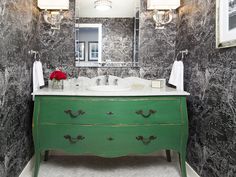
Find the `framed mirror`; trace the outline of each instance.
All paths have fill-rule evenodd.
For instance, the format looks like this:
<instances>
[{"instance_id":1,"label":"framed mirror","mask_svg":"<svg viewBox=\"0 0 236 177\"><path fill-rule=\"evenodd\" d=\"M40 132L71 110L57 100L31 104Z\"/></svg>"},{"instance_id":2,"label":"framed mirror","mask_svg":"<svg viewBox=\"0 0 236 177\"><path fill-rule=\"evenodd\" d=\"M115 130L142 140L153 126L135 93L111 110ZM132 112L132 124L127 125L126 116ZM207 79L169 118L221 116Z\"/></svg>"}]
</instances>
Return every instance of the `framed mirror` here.
<instances>
[{"instance_id":1,"label":"framed mirror","mask_svg":"<svg viewBox=\"0 0 236 177\"><path fill-rule=\"evenodd\" d=\"M75 5L75 17L76 21L75 26L75 58L77 67L134 67L138 66L139 35L139 14L140 0L112 0L112 7L106 11L100 11L95 8L95 0L76 0Z\"/></svg>"}]
</instances>

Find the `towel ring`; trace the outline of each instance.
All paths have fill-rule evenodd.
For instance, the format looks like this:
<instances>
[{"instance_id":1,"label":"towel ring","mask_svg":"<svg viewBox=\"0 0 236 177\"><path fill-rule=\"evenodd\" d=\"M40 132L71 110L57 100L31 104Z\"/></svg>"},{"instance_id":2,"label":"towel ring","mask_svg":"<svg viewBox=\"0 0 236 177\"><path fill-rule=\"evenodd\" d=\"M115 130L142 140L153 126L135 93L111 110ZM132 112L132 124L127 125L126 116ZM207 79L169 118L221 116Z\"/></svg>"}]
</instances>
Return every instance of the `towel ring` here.
<instances>
[{"instance_id":1,"label":"towel ring","mask_svg":"<svg viewBox=\"0 0 236 177\"><path fill-rule=\"evenodd\" d=\"M189 52L188 49L183 50L179 51L175 58L175 61L178 61L178 55L179 57L180 53L181 55L182 53L181 60L179 60L179 61L183 61L184 57L184 55L188 55Z\"/></svg>"}]
</instances>

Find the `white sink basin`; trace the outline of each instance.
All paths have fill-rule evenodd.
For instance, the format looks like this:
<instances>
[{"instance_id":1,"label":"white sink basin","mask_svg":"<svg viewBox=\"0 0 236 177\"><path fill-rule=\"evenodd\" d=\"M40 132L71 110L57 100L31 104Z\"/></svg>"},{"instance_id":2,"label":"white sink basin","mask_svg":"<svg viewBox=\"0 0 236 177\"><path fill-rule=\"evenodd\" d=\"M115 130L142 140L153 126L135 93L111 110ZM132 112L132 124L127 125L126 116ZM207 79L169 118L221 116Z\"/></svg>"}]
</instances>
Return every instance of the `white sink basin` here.
<instances>
[{"instance_id":1,"label":"white sink basin","mask_svg":"<svg viewBox=\"0 0 236 177\"><path fill-rule=\"evenodd\" d=\"M94 91L100 91L109 92L116 91L114 92L121 91L126 91L130 89L130 87L119 86L109 85L102 85L100 86L92 86L87 88L87 90Z\"/></svg>"}]
</instances>

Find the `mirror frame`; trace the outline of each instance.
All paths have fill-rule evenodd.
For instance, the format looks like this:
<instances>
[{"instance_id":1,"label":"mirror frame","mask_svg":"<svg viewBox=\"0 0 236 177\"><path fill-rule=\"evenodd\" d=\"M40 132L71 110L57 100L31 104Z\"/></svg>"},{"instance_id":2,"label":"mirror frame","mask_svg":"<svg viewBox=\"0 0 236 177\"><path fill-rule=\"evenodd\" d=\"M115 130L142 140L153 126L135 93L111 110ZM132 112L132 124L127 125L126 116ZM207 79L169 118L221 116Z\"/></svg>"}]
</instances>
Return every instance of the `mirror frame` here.
<instances>
[{"instance_id":1,"label":"mirror frame","mask_svg":"<svg viewBox=\"0 0 236 177\"><path fill-rule=\"evenodd\" d=\"M137 39L133 41L133 57L131 62L125 63L126 62L117 64L116 62L103 62L102 60L102 37L102 24L100 24L101 26L101 36L100 34L101 38L99 41L101 41L101 45L99 45L99 52L101 52L99 55L98 61L93 63L94 65L85 64L80 65L81 61L77 61L76 57L75 60L75 67L100 67L111 67L116 68L116 67L120 68L125 67L140 67L140 59L139 55L140 45L140 10L141 2L143 0L138 0L138 6L136 2L135 8L135 12L136 12L133 18L134 18L135 23L134 24L134 39ZM75 18L75 23L74 27L77 28L82 24L89 24L94 25L90 23L79 23L79 16L77 12L76 14L76 11L79 12L79 8L76 5L77 4L79 0L75 0L75 13L74 12ZM138 21L138 25L137 23ZM137 31L138 29L138 33Z\"/></svg>"}]
</instances>

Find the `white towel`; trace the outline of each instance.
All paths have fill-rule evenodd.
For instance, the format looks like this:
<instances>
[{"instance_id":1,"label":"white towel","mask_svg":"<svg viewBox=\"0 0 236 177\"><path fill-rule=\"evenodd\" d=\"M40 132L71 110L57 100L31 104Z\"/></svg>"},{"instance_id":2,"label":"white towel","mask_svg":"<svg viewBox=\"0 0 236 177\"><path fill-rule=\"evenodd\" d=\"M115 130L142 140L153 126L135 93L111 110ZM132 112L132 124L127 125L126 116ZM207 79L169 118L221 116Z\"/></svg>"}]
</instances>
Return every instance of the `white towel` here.
<instances>
[{"instance_id":1,"label":"white towel","mask_svg":"<svg viewBox=\"0 0 236 177\"><path fill-rule=\"evenodd\" d=\"M184 66L182 61L175 61L173 65L169 81L169 84L171 84L177 87L175 88L180 91L184 91Z\"/></svg>"},{"instance_id":2,"label":"white towel","mask_svg":"<svg viewBox=\"0 0 236 177\"><path fill-rule=\"evenodd\" d=\"M42 67L42 63L39 61L35 61L33 64L33 92L34 92L39 89L40 89L40 86L44 86L45 85L44 80Z\"/></svg>"}]
</instances>

